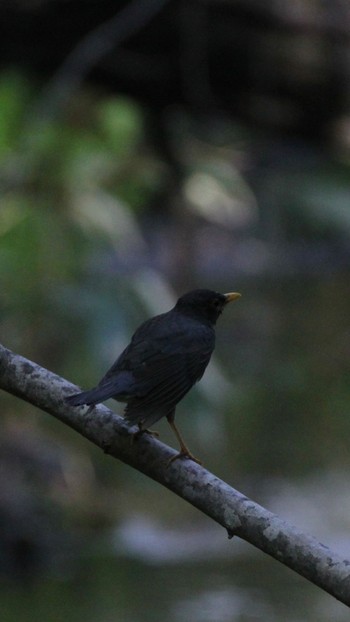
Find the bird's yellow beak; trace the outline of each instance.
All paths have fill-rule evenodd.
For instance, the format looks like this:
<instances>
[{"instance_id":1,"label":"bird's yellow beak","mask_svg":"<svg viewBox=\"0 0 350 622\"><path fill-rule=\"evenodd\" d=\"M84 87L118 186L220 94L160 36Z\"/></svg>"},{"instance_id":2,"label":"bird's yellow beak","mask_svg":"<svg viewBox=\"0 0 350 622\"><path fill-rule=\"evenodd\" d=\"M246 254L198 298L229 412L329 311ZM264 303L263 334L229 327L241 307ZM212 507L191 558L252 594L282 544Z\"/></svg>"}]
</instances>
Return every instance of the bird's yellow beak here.
<instances>
[{"instance_id":1,"label":"bird's yellow beak","mask_svg":"<svg viewBox=\"0 0 350 622\"><path fill-rule=\"evenodd\" d=\"M232 301L236 300L241 297L241 294L236 292L232 292L224 294L226 300L226 304Z\"/></svg>"}]
</instances>

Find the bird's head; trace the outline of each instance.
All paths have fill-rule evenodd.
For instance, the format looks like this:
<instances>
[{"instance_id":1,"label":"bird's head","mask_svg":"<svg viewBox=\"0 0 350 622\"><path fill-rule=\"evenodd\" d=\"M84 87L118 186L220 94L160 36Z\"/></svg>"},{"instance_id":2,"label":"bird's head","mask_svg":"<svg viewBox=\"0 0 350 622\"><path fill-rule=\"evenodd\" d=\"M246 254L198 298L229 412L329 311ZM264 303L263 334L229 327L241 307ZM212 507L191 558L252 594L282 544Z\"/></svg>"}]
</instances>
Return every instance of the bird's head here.
<instances>
[{"instance_id":1,"label":"bird's head","mask_svg":"<svg viewBox=\"0 0 350 622\"><path fill-rule=\"evenodd\" d=\"M180 312L196 319L201 320L214 325L225 307L228 303L237 299L241 296L241 294L234 292L223 294L211 290L203 289L199 289L190 292L180 297L176 304L175 309Z\"/></svg>"}]
</instances>

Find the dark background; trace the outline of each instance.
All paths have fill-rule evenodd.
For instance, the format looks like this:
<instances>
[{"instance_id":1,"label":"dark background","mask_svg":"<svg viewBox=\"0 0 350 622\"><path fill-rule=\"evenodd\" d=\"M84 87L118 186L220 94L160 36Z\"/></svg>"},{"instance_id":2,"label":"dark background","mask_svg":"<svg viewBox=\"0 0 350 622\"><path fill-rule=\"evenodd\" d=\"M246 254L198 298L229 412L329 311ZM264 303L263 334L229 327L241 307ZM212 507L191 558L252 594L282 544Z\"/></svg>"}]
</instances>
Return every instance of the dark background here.
<instances>
[{"instance_id":1,"label":"dark background","mask_svg":"<svg viewBox=\"0 0 350 622\"><path fill-rule=\"evenodd\" d=\"M179 406L177 421L191 448L219 477L349 558L348 472L350 463L349 374L350 161L349 62L350 9L347 2L172 1L140 0L130 3L65 0L20 0L0 4L0 333L3 344L85 387L92 386L112 363L142 319L170 308L179 294L196 287L241 291L242 299L226 311L218 324L216 356L202 381ZM260 620L346 620L346 608L240 541L227 542L225 533L171 494L107 457L53 419L4 393L1 397L0 484L0 602L3 620L145 620L240 622ZM159 429L165 442L175 442L164 423ZM111 404L121 414L121 405Z\"/></svg>"}]
</instances>

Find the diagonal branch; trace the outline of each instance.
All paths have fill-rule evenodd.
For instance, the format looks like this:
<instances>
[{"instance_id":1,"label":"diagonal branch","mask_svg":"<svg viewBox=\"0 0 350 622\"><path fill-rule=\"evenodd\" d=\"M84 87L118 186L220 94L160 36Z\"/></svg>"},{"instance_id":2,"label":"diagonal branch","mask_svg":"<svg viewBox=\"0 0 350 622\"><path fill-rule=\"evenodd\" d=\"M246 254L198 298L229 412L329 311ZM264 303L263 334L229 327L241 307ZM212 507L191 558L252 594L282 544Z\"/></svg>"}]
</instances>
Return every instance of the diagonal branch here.
<instances>
[{"instance_id":1,"label":"diagonal branch","mask_svg":"<svg viewBox=\"0 0 350 622\"><path fill-rule=\"evenodd\" d=\"M170 0L131 0L112 17L99 25L83 37L66 57L47 85L45 91L34 112L39 119L48 121L67 104L72 96L78 89L91 70L95 68L102 59L135 34L141 30L168 4Z\"/></svg>"},{"instance_id":2,"label":"diagonal branch","mask_svg":"<svg viewBox=\"0 0 350 622\"><path fill-rule=\"evenodd\" d=\"M114 457L119 459L160 483L190 503L224 527L230 535L237 535L273 557L326 591L350 607L350 562L343 559L312 537L304 534L293 526L252 501L202 467L190 461L177 461L166 467L167 462L176 452L156 439L143 435L136 443L130 444L130 430L121 418L103 405L95 407L91 413L87 413L85 406L78 409L69 408L64 402L64 397L71 393L76 387L57 375L20 356L13 353L0 345L0 388L13 394L47 412L72 428Z\"/></svg>"}]
</instances>

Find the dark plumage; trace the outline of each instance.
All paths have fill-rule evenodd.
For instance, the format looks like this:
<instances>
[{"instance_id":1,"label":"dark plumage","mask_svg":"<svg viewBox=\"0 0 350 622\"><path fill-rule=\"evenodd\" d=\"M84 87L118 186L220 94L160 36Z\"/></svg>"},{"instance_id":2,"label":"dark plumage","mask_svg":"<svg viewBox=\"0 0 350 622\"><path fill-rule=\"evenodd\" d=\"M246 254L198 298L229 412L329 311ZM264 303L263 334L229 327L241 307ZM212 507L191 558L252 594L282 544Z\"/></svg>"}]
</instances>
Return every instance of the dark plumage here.
<instances>
[{"instance_id":1,"label":"dark plumage","mask_svg":"<svg viewBox=\"0 0 350 622\"><path fill-rule=\"evenodd\" d=\"M190 292L180 297L174 308L166 313L153 317L142 324L135 332L130 343L94 389L69 396L66 400L71 406L93 405L111 398L127 403L124 415L126 420L132 424L138 424L140 433L163 417L167 418L180 443L180 456L184 455L195 459L188 450L174 422L175 408L177 404L189 390L202 376L208 364L215 345L215 335L214 326L225 305L241 295L236 293L222 294L210 290L203 289Z\"/></svg>"}]
</instances>

